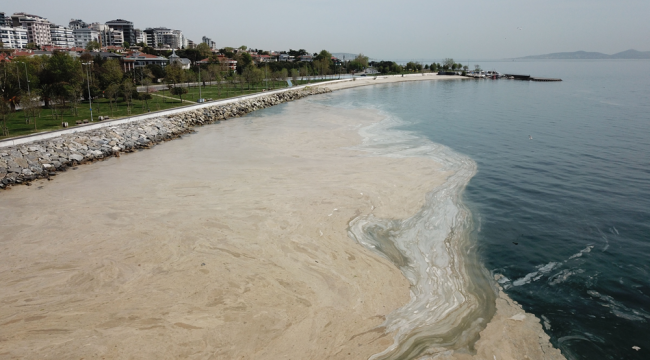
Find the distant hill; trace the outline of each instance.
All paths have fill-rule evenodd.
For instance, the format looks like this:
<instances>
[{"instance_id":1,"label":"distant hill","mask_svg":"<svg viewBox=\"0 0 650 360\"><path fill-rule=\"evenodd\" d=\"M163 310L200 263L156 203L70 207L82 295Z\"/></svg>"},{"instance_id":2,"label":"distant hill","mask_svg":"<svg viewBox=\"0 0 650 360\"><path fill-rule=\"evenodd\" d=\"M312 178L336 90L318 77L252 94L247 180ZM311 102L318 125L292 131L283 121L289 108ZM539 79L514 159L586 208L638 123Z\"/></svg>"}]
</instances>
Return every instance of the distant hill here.
<instances>
[{"instance_id":1,"label":"distant hill","mask_svg":"<svg viewBox=\"0 0 650 360\"><path fill-rule=\"evenodd\" d=\"M522 57L517 59L650 59L650 51L641 52L636 50L632 49L610 55L598 52L588 52L584 51L568 52L563 52L540 55Z\"/></svg>"}]
</instances>

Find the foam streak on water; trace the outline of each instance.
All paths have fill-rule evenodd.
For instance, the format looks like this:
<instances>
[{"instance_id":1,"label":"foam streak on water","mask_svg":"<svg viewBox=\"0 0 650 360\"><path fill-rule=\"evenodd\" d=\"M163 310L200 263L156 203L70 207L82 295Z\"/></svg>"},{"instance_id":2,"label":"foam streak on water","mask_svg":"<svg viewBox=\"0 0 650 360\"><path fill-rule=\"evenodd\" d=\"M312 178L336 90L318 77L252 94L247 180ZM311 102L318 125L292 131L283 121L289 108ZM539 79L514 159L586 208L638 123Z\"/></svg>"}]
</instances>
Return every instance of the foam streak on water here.
<instances>
[{"instance_id":1,"label":"foam streak on water","mask_svg":"<svg viewBox=\"0 0 650 360\"><path fill-rule=\"evenodd\" d=\"M432 190L426 197L425 205L412 217L405 219L380 219L371 215L354 219L350 224L349 233L357 242L387 258L397 265L411 284L411 298L408 304L390 314L383 325L387 331L395 334L393 345L380 354L374 355L371 359L409 358L454 349L470 349L485 321L493 313L488 300L493 294L474 258L468 243L468 235L472 225L470 213L462 203L461 196L466 184L476 172L476 163L469 158L454 152L446 147L415 136L409 133L392 129L401 122L390 117L383 121L361 130L364 141L360 148L379 156L404 157L428 157L441 164L443 169L451 174L443 185ZM483 285L477 287L477 281Z\"/></svg>"}]
</instances>

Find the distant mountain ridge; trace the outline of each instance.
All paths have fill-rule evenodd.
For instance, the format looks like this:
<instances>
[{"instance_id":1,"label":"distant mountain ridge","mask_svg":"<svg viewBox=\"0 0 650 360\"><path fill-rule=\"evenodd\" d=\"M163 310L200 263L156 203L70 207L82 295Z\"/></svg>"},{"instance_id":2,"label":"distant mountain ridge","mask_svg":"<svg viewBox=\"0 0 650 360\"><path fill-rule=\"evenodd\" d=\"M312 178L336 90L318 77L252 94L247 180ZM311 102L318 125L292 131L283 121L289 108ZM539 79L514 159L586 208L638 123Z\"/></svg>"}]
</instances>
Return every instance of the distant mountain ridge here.
<instances>
[{"instance_id":1,"label":"distant mountain ridge","mask_svg":"<svg viewBox=\"0 0 650 360\"><path fill-rule=\"evenodd\" d=\"M521 57L516 59L650 59L650 51L643 52L632 49L610 55L598 52L588 52L584 51L552 53L550 54Z\"/></svg>"}]
</instances>

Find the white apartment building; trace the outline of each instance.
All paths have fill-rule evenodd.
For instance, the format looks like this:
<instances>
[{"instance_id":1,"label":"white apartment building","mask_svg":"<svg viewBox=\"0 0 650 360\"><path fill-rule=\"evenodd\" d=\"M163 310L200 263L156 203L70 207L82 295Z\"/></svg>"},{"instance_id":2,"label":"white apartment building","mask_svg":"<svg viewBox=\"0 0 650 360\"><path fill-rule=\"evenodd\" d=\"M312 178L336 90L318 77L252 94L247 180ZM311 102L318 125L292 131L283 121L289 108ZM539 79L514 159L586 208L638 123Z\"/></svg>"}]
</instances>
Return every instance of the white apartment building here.
<instances>
[{"instance_id":1,"label":"white apartment building","mask_svg":"<svg viewBox=\"0 0 650 360\"><path fill-rule=\"evenodd\" d=\"M78 47L85 48L90 41L94 41L99 42L99 32L93 29L89 28L84 28L80 29L73 30L74 40L75 46Z\"/></svg>"},{"instance_id":2,"label":"white apartment building","mask_svg":"<svg viewBox=\"0 0 650 360\"><path fill-rule=\"evenodd\" d=\"M175 36L174 41L174 45L173 43L172 48L178 49L182 49L187 47L187 39L183 34L181 30L174 30L172 31Z\"/></svg>"},{"instance_id":3,"label":"white apartment building","mask_svg":"<svg viewBox=\"0 0 650 360\"><path fill-rule=\"evenodd\" d=\"M107 46L115 46L122 47L124 42L124 35L121 30L117 30L112 28L107 25L99 23L92 23L89 28L98 32L99 36L99 41L102 47Z\"/></svg>"},{"instance_id":4,"label":"white apartment building","mask_svg":"<svg viewBox=\"0 0 650 360\"><path fill-rule=\"evenodd\" d=\"M27 30L21 27L15 28L3 26L4 27L0 27L0 39L2 42L4 48L21 49L26 48L28 41Z\"/></svg>"},{"instance_id":5,"label":"white apartment building","mask_svg":"<svg viewBox=\"0 0 650 360\"><path fill-rule=\"evenodd\" d=\"M156 48L163 47L167 47L173 49L179 49L183 47L188 45L187 40L184 36L180 30L172 30L168 28L164 28L148 28L144 30L146 37L146 41L148 46Z\"/></svg>"},{"instance_id":6,"label":"white apartment building","mask_svg":"<svg viewBox=\"0 0 650 360\"><path fill-rule=\"evenodd\" d=\"M50 22L45 18L35 15L19 12L21 13L15 13L11 16L13 27L22 27L27 30L28 42L34 43L38 46L47 45L51 45L52 43L50 29Z\"/></svg>"},{"instance_id":7,"label":"white apartment building","mask_svg":"<svg viewBox=\"0 0 650 360\"><path fill-rule=\"evenodd\" d=\"M137 44L143 43L147 44L146 34L141 30L139 29L135 29L136 44ZM135 45L135 44L131 44L131 45Z\"/></svg>"},{"instance_id":8,"label":"white apartment building","mask_svg":"<svg viewBox=\"0 0 650 360\"><path fill-rule=\"evenodd\" d=\"M52 24L50 26L50 30L52 45L57 47L66 48L70 48L75 46L75 42L73 32L74 31L63 26L60 26Z\"/></svg>"}]
</instances>

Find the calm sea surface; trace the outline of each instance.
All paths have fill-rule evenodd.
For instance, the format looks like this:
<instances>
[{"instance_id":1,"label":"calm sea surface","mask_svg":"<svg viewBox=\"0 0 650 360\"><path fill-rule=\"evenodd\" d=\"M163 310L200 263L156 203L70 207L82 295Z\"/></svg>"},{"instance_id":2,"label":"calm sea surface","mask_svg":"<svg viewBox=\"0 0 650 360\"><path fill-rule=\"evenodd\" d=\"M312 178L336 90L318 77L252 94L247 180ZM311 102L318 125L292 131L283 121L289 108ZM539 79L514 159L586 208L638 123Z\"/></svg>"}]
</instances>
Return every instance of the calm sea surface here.
<instances>
[{"instance_id":1,"label":"calm sea surface","mask_svg":"<svg viewBox=\"0 0 650 360\"><path fill-rule=\"evenodd\" d=\"M472 211L476 226L474 235L486 268L496 275L508 294L541 319L554 344L570 359L650 359L650 61L539 61L481 63L483 69L545 77L560 77L564 82L543 83L508 80L475 80L408 83L352 89L333 93L327 104L378 109L405 122L404 128L475 159L479 171L466 188L465 201Z\"/></svg>"}]
</instances>

